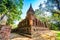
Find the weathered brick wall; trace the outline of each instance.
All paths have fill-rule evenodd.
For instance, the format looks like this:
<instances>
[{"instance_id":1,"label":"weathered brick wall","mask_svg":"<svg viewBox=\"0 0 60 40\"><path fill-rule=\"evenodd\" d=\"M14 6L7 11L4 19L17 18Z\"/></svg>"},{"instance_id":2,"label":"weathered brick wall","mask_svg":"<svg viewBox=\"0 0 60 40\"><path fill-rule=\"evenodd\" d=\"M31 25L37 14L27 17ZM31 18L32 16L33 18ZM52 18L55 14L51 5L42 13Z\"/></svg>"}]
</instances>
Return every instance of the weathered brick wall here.
<instances>
[{"instance_id":1,"label":"weathered brick wall","mask_svg":"<svg viewBox=\"0 0 60 40\"><path fill-rule=\"evenodd\" d=\"M2 27L0 31L0 40L9 40L10 33L11 31L11 27L10 26L2 25L4 26L0 26Z\"/></svg>"}]
</instances>

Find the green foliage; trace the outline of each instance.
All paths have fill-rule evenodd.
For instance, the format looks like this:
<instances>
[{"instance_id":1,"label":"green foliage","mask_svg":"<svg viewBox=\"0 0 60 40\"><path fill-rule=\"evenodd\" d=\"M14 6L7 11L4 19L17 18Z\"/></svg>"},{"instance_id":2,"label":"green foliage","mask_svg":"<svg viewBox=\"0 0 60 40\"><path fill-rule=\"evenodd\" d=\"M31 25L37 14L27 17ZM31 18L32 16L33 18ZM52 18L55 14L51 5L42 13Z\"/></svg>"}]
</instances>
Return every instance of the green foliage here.
<instances>
[{"instance_id":1,"label":"green foliage","mask_svg":"<svg viewBox=\"0 0 60 40\"><path fill-rule=\"evenodd\" d=\"M40 9L36 9L38 10L35 10L35 14L38 19L44 22L49 21L50 21L50 19L51 17L46 16L46 15L43 10L42 12Z\"/></svg>"},{"instance_id":2,"label":"green foliage","mask_svg":"<svg viewBox=\"0 0 60 40\"><path fill-rule=\"evenodd\" d=\"M60 21L60 13L59 13L55 11L56 12L52 13L52 18L55 20Z\"/></svg>"},{"instance_id":3,"label":"green foliage","mask_svg":"<svg viewBox=\"0 0 60 40\"><path fill-rule=\"evenodd\" d=\"M58 30L58 28L56 24L51 23L51 29L54 30Z\"/></svg>"},{"instance_id":4,"label":"green foliage","mask_svg":"<svg viewBox=\"0 0 60 40\"><path fill-rule=\"evenodd\" d=\"M48 27L51 29L56 30L60 30L60 14L59 16L58 12L51 13L53 14L49 17L47 17L43 14L45 13L43 12L38 9L39 10L35 10L35 14L37 18L43 22L47 22ZM55 22L55 23L54 24L54 22Z\"/></svg>"},{"instance_id":5,"label":"green foliage","mask_svg":"<svg viewBox=\"0 0 60 40\"><path fill-rule=\"evenodd\" d=\"M7 24L13 24L14 22L12 21L16 20L19 20L20 18L21 13L22 15L22 10L21 12L23 4L23 0L0 0L0 15L4 14L5 15L9 18L8 19Z\"/></svg>"},{"instance_id":6,"label":"green foliage","mask_svg":"<svg viewBox=\"0 0 60 40\"><path fill-rule=\"evenodd\" d=\"M56 31L57 36L56 34L56 40L60 40L60 31Z\"/></svg>"},{"instance_id":7,"label":"green foliage","mask_svg":"<svg viewBox=\"0 0 60 40\"><path fill-rule=\"evenodd\" d=\"M44 2L39 5L39 7L38 11L35 12L37 16L37 18L50 24L50 28L56 30L60 30L59 28L60 28L59 24L60 26L60 8L59 3L60 1L58 0L48 0ZM44 14L44 12L50 12L52 15L50 17L46 17ZM45 4L45 7L42 6ZM42 13L43 16L41 16ZM56 4L57 4L57 5L56 6ZM40 11L39 12L39 10L40 10ZM57 23L54 23L55 22Z\"/></svg>"},{"instance_id":8,"label":"green foliage","mask_svg":"<svg viewBox=\"0 0 60 40\"><path fill-rule=\"evenodd\" d=\"M40 15L44 13L40 10L38 9L36 10L35 11L35 15L38 19L42 21L43 20L45 20L43 19L45 18Z\"/></svg>"},{"instance_id":9,"label":"green foliage","mask_svg":"<svg viewBox=\"0 0 60 40\"><path fill-rule=\"evenodd\" d=\"M56 22L57 23L51 24L52 26L50 27L54 28L55 31L56 29L59 30L60 30L60 12L57 12L60 10L52 12L52 18L50 18ZM56 26L53 26L54 25Z\"/></svg>"}]
</instances>

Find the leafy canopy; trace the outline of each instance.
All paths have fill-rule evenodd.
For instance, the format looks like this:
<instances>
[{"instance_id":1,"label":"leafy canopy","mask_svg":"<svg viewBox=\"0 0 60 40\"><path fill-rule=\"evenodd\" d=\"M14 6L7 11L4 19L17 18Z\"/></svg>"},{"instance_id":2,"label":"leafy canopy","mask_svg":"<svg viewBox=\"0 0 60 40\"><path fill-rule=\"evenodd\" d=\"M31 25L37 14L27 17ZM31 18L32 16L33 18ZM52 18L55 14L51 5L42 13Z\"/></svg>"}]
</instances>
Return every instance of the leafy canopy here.
<instances>
[{"instance_id":1,"label":"leafy canopy","mask_svg":"<svg viewBox=\"0 0 60 40\"><path fill-rule=\"evenodd\" d=\"M55 30L59 29L60 31L60 25L59 27L60 23L60 0L48 0L46 1L45 1L39 5L39 7L38 11L34 10L37 12L35 12L36 14L40 20L45 21L47 20L48 24L50 22L51 29L57 29ZM51 14L51 16L49 17L44 16L44 18L42 17L44 14L46 12L50 12L47 14ZM42 15L41 17L41 12L42 14ZM39 10L40 10L40 11L39 12ZM38 15L39 15L40 16L38 16ZM41 18L42 18L43 19L41 19Z\"/></svg>"},{"instance_id":2,"label":"leafy canopy","mask_svg":"<svg viewBox=\"0 0 60 40\"><path fill-rule=\"evenodd\" d=\"M14 22L12 21L16 20L19 20L20 18L20 16L22 12L21 9L22 11L23 1L24 0L0 0L0 15L2 15L2 14L8 17L7 24L13 24ZM0 20L2 20L4 16L2 16L2 19Z\"/></svg>"}]
</instances>

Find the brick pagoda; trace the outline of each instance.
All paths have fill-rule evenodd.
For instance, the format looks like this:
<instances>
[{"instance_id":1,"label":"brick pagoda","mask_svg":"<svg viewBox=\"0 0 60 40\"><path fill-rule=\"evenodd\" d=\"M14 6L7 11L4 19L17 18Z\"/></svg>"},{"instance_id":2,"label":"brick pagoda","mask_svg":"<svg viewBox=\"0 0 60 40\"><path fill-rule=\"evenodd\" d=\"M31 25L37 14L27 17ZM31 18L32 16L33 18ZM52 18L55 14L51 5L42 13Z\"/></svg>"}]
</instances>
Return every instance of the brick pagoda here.
<instances>
[{"instance_id":1,"label":"brick pagoda","mask_svg":"<svg viewBox=\"0 0 60 40\"><path fill-rule=\"evenodd\" d=\"M48 30L48 29L45 23L43 22L42 22L36 18L34 14L35 14L35 13L33 9L31 4L29 9L28 9L26 18L20 22L19 21L18 27L18 31L21 33L31 35L35 32L38 31Z\"/></svg>"}]
</instances>

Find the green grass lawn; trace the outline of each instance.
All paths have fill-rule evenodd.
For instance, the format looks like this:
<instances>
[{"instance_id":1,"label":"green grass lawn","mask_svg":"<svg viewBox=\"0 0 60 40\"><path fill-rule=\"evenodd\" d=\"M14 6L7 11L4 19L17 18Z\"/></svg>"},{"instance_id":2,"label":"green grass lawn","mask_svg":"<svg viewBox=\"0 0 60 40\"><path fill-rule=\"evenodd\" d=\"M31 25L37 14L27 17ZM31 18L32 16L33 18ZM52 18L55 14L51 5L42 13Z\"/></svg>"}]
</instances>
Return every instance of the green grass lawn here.
<instances>
[{"instance_id":1,"label":"green grass lawn","mask_svg":"<svg viewBox=\"0 0 60 40\"><path fill-rule=\"evenodd\" d=\"M56 40L60 40L60 31L56 31Z\"/></svg>"}]
</instances>

